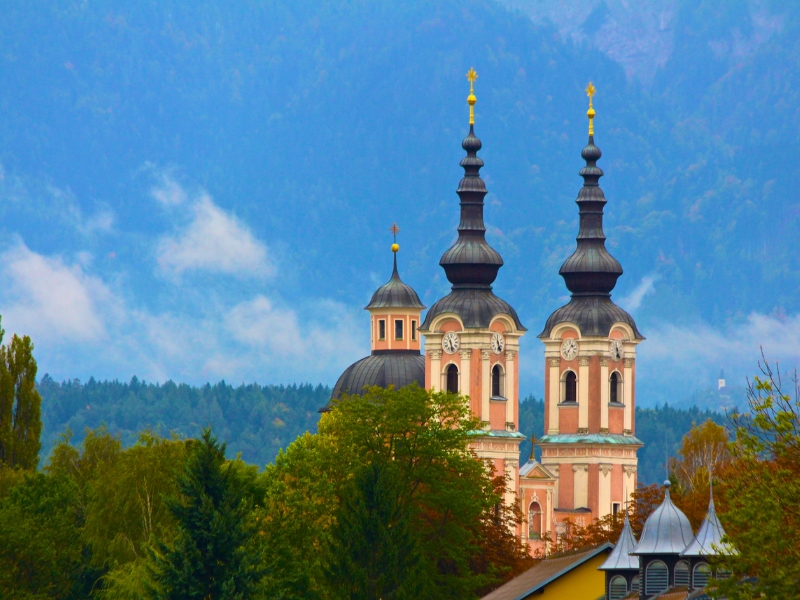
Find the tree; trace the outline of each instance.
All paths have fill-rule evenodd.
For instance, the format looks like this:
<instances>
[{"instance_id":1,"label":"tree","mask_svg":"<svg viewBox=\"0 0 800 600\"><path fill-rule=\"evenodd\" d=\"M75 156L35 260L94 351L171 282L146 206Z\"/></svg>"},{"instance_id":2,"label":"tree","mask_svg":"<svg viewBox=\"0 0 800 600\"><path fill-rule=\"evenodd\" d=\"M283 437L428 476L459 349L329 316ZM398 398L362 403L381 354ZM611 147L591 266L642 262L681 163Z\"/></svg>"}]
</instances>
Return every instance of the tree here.
<instances>
[{"instance_id":1,"label":"tree","mask_svg":"<svg viewBox=\"0 0 800 600\"><path fill-rule=\"evenodd\" d=\"M685 492L700 492L707 495L710 477L714 476L730 461L729 438L726 428L715 423L709 419L701 425L693 425L692 429L684 436L677 457L670 458L669 463L670 472L675 475L679 489Z\"/></svg>"},{"instance_id":2,"label":"tree","mask_svg":"<svg viewBox=\"0 0 800 600\"><path fill-rule=\"evenodd\" d=\"M327 581L335 597L356 600L371 600L375 599L396 600L419 598L419 585L421 554L408 509L401 501L403 490L396 470L391 463L375 462L360 469L347 487L348 491L337 512L336 525L332 528L330 544L326 552L329 562L325 571Z\"/></svg>"},{"instance_id":3,"label":"tree","mask_svg":"<svg viewBox=\"0 0 800 600\"><path fill-rule=\"evenodd\" d=\"M765 358L761 365L762 374L754 379L748 390L748 412L729 415L737 437L731 447L734 461L726 468L720 487L725 509L721 514L729 541L737 553L721 557L715 566L733 572L733 578L719 582L720 591L732 599L757 597L796 598L800 587L800 392L796 372L790 381L785 383L777 365L773 368Z\"/></svg>"},{"instance_id":4,"label":"tree","mask_svg":"<svg viewBox=\"0 0 800 600\"><path fill-rule=\"evenodd\" d=\"M41 417L41 398L35 386L37 367L33 354L33 344L28 336L19 337L15 334L8 346L0 346L0 462L10 467L31 470L37 468L41 446L40 437L42 428ZM5 332L0 327L0 344Z\"/></svg>"},{"instance_id":5,"label":"tree","mask_svg":"<svg viewBox=\"0 0 800 600\"><path fill-rule=\"evenodd\" d=\"M248 495L235 467L231 464L225 464L225 444L219 445L209 429L205 429L200 440L191 444L185 469L178 481L179 494L168 499L167 505L177 524L178 533L172 545L157 540L149 553L152 564L150 573L153 580L152 593L158 599L176 599L231 600L249 597L258 578L257 560L253 546L254 532L250 518L251 499Z\"/></svg>"},{"instance_id":6,"label":"tree","mask_svg":"<svg viewBox=\"0 0 800 600\"><path fill-rule=\"evenodd\" d=\"M479 428L462 396L424 390L414 385L395 390L375 387L358 396L344 397L320 420L319 434L300 437L265 470L267 490L261 524L267 561L272 573L266 580L270 597L297 598L322 598L329 594L328 582L319 575L322 565L336 563L326 552L337 545L332 541L345 500L362 470L371 465L391 465L398 484L397 504L406 512L422 557L418 574L419 598L474 598L477 592L508 573L512 566L476 560L485 549L484 542L491 538L503 545L514 536L492 538L486 523L495 523L503 496L494 489L490 469L475 457L470 448L472 434ZM496 557L515 556L515 548L497 550Z\"/></svg>"}]
</instances>

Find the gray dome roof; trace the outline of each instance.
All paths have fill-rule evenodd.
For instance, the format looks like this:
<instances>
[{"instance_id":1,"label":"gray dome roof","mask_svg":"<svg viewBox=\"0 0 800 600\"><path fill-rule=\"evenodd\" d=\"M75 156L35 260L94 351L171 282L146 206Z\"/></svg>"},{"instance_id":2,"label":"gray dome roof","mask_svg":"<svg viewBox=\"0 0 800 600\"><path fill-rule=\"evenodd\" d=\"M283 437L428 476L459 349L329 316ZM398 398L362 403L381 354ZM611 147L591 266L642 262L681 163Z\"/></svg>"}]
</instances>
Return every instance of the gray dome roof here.
<instances>
[{"instance_id":1,"label":"gray dome roof","mask_svg":"<svg viewBox=\"0 0 800 600\"><path fill-rule=\"evenodd\" d=\"M650 515L645 523L639 542L632 553L636 555L667 554L679 554L687 547L694 537L691 526L688 519L683 512L675 506L671 500L669 492L670 484L667 480L664 500L660 506Z\"/></svg>"},{"instance_id":2,"label":"gray dome roof","mask_svg":"<svg viewBox=\"0 0 800 600\"><path fill-rule=\"evenodd\" d=\"M425 358L416 350L374 350L371 355L360 360L348 367L339 378L333 389L331 400L336 400L343 394L361 394L365 387L377 386L385 388L391 385L400 388L415 382L422 388L425 384ZM330 410L330 403L319 412L325 412Z\"/></svg>"},{"instance_id":3,"label":"gray dome roof","mask_svg":"<svg viewBox=\"0 0 800 600\"><path fill-rule=\"evenodd\" d=\"M639 570L639 561L638 556L630 555L637 543L633 534L626 512L625 516L623 529L614 549L603 564L597 569L602 570Z\"/></svg>"},{"instance_id":4,"label":"gray dome roof","mask_svg":"<svg viewBox=\"0 0 800 600\"><path fill-rule=\"evenodd\" d=\"M573 322L580 328L581 336L608 336L614 323L621 322L628 324L633 330L635 338L639 340L644 339L638 330L634 320L627 312L612 302L609 297L595 296L590 297L574 295L568 304L556 310L548 319L542 332L538 337L543 338L549 337L553 328L558 324L564 322Z\"/></svg>"},{"instance_id":5,"label":"gray dome roof","mask_svg":"<svg viewBox=\"0 0 800 600\"><path fill-rule=\"evenodd\" d=\"M428 311L421 329L428 330L434 318L440 314L450 312L457 314L462 320L464 327L471 328L485 328L489 326L493 318L499 314L507 314L512 318L518 330L526 332L526 328L522 325L516 312L508 303L495 295L490 288L470 288L464 289L456 288L449 294L435 303Z\"/></svg>"},{"instance_id":6,"label":"gray dome roof","mask_svg":"<svg viewBox=\"0 0 800 600\"><path fill-rule=\"evenodd\" d=\"M726 534L716 515L713 499L713 496L710 500L708 511L703 521L697 534L691 542L682 553L682 556L689 556L693 557L706 556L716 556L722 553L728 553L724 550L720 551L725 545L722 542L722 537Z\"/></svg>"},{"instance_id":7,"label":"gray dome roof","mask_svg":"<svg viewBox=\"0 0 800 600\"><path fill-rule=\"evenodd\" d=\"M391 278L388 282L376 290L366 308L415 308L424 309L425 307L421 302L415 290L410 286L401 281L397 268L397 259L395 253L394 260L394 269Z\"/></svg>"}]
</instances>

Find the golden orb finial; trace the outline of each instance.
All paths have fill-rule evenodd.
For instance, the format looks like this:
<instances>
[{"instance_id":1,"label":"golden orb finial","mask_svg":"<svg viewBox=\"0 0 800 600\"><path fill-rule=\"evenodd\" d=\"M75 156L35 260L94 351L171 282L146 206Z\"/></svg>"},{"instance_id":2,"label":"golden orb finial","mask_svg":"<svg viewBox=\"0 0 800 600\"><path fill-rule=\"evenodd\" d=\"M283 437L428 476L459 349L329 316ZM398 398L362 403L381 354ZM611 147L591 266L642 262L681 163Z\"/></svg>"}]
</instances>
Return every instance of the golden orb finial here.
<instances>
[{"instance_id":1,"label":"golden orb finial","mask_svg":"<svg viewBox=\"0 0 800 600\"><path fill-rule=\"evenodd\" d=\"M470 107L470 125L474 125L474 106L477 100L474 94L474 82L478 77L477 72L471 67L466 76L470 83L470 93L467 99L467 101Z\"/></svg>"},{"instance_id":2,"label":"golden orb finial","mask_svg":"<svg viewBox=\"0 0 800 600\"><path fill-rule=\"evenodd\" d=\"M592 100L596 92L596 88L594 87L592 82L589 83L586 89L587 96L589 97L589 108L587 112L587 115L589 119L589 135L592 136L594 132L593 127L593 119L595 116L595 110L593 109Z\"/></svg>"},{"instance_id":3,"label":"golden orb finial","mask_svg":"<svg viewBox=\"0 0 800 600\"><path fill-rule=\"evenodd\" d=\"M397 234L401 229L394 223L391 228L388 229L392 232L393 236L394 242L391 247L392 253L397 253L399 250L399 244L397 244L396 239Z\"/></svg>"}]
</instances>

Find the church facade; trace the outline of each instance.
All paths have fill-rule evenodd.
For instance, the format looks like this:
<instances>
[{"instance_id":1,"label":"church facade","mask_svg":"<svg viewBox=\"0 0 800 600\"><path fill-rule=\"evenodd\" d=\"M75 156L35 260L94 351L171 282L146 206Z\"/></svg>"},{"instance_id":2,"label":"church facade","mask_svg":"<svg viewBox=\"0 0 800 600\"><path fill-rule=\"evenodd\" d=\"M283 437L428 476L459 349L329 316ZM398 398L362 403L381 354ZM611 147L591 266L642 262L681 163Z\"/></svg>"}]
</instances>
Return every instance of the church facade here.
<instances>
[{"instance_id":1,"label":"church facade","mask_svg":"<svg viewBox=\"0 0 800 600\"><path fill-rule=\"evenodd\" d=\"M637 344L643 340L632 317L611 301L611 293L623 268L606 250L602 224L605 199L598 179L604 174L596 164L602 154L594 143L592 97L595 89L589 84L589 142L581 153L586 164L579 174L585 179L577 199L580 221L576 249L559 270L572 296L568 304L552 312L539 336L544 352L542 365L545 384L545 435L536 441L541 451L541 461L530 460L520 465L519 444L527 438L519 429L519 393L520 341L527 331L513 307L494 293L493 284L504 261L485 239L484 198L488 192L479 172L484 163L477 155L482 145L474 131L474 70L470 70L470 128L462 144L466 156L460 161L465 173L457 188L460 213L457 241L444 253L439 263L451 284L451 292L433 304L422 319L423 306L416 292L399 278L396 253L390 281L376 291L366 308L371 314L371 354L347 368L334 387L332 400L373 385L401 387L415 382L425 388L463 394L482 427L474 435L473 448L477 456L492 463L496 474L505 474L510 482L505 501L518 503L526 518L519 532L534 552L546 553L562 531L564 519L581 525L624 508L627 497L636 487L637 450L643 445L635 436L635 357Z\"/></svg>"}]
</instances>

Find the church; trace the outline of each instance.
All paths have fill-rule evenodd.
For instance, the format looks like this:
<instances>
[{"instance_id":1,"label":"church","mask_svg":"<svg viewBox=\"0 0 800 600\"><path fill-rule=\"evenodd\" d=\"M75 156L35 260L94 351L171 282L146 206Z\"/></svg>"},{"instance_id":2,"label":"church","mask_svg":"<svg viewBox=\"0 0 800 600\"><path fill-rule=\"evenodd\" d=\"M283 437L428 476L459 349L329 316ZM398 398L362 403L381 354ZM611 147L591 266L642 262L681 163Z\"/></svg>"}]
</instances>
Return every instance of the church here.
<instances>
[{"instance_id":1,"label":"church","mask_svg":"<svg viewBox=\"0 0 800 600\"><path fill-rule=\"evenodd\" d=\"M452 289L427 310L412 287L401 280L397 264L398 244L393 244L394 268L388 282L376 290L366 308L370 315L371 354L348 367L334 385L331 401L345 394L359 394L366 386L401 387L412 384L463 395L483 428L474 436L473 449L477 456L492 463L497 474L505 473L510 481L506 502L518 502L526 518L518 533L533 553L546 554L564 531L566 519L581 525L624 509L627 498L637 487L637 451L643 444L635 435L636 346L644 339L631 316L611 300L611 293L624 270L606 248L603 227L604 194L599 184L603 171L596 165L602 154L594 140L592 99L596 89L589 83L588 142L580 153L585 164L579 173L584 180L576 198L579 214L576 249L564 262L559 272L572 296L567 304L553 311L538 334L544 352L531 359L542 366L545 384L545 435L535 442L541 450L541 462L532 459L520 465L519 444L527 438L519 429L519 386L520 340L528 332L512 306L496 294L493 285L504 260L485 240L484 199L488 191L479 171L484 164L478 153L483 145L474 132L475 72L472 68L469 74L469 133L462 142L464 175L457 188L461 208L457 239L439 260Z\"/></svg>"}]
</instances>

